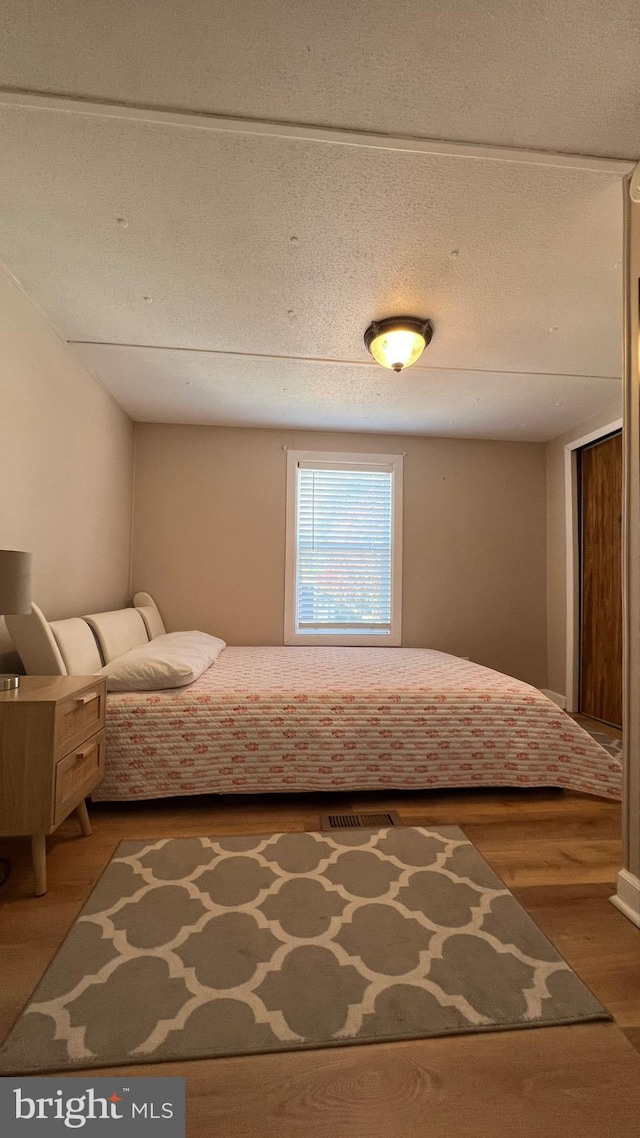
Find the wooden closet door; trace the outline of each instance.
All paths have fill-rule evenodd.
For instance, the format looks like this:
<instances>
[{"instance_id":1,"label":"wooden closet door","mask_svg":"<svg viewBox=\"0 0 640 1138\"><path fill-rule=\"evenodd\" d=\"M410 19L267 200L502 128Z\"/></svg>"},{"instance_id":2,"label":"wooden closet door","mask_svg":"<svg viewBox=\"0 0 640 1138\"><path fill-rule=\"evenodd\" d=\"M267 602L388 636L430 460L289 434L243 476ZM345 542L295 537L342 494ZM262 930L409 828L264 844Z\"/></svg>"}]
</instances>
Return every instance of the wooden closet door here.
<instances>
[{"instance_id":1,"label":"wooden closet door","mask_svg":"<svg viewBox=\"0 0 640 1138\"><path fill-rule=\"evenodd\" d=\"M622 467L622 435L618 433L579 451L580 486L580 540L581 562L580 617L580 713L617 726L622 725L622 593L621 570Z\"/></svg>"}]
</instances>

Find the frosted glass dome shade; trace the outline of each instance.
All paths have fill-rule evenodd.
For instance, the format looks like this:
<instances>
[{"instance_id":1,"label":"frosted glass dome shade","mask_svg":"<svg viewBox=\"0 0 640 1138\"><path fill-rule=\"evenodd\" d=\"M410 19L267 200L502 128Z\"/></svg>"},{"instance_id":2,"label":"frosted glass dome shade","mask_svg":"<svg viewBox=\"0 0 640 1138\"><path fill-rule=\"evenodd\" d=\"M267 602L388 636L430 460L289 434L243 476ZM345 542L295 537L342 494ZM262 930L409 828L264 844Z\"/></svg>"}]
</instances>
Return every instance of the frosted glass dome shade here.
<instances>
[{"instance_id":1,"label":"frosted glass dome shade","mask_svg":"<svg viewBox=\"0 0 640 1138\"><path fill-rule=\"evenodd\" d=\"M429 320L413 317L396 317L372 322L365 333L365 345L375 360L385 368L399 372L417 361L432 337L432 328Z\"/></svg>"}]
</instances>

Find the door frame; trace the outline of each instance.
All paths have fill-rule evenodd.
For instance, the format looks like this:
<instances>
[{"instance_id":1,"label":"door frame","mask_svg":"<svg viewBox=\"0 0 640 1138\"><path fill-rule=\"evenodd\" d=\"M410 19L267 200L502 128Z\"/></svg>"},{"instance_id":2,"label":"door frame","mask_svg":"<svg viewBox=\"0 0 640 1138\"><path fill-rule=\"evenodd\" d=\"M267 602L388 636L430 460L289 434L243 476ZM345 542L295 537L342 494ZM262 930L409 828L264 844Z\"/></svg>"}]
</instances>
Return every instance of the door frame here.
<instances>
[{"instance_id":1,"label":"door frame","mask_svg":"<svg viewBox=\"0 0 640 1138\"><path fill-rule=\"evenodd\" d=\"M566 444L564 450L565 488L566 581L566 647L565 710L570 713L577 713L579 704L580 585L579 513L578 450L623 428L623 419L619 418L588 433Z\"/></svg>"}]
</instances>

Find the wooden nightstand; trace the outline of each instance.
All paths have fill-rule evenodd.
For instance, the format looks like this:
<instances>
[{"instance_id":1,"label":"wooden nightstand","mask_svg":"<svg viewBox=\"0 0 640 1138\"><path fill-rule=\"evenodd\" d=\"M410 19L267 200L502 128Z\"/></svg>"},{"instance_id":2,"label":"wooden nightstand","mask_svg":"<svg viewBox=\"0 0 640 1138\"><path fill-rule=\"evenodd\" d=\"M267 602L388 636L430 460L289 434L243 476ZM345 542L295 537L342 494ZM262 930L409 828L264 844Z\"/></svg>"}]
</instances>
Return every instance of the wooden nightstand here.
<instances>
[{"instance_id":1,"label":"wooden nightstand","mask_svg":"<svg viewBox=\"0 0 640 1138\"><path fill-rule=\"evenodd\" d=\"M0 692L0 836L30 835L31 840L36 896L46 893L46 839L75 809L83 834L92 833L84 799L103 777L105 728L106 679L97 677L67 676L55 677L21 676L19 689Z\"/></svg>"}]
</instances>

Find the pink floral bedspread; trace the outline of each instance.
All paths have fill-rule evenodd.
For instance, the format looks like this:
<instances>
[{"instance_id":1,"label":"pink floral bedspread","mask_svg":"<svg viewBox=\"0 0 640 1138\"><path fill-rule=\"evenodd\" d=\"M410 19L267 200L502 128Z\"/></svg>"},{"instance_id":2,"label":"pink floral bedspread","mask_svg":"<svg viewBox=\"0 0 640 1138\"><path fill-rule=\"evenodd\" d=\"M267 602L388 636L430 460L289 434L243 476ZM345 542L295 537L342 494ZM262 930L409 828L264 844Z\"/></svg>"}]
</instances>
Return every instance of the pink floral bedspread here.
<instances>
[{"instance_id":1,"label":"pink floral bedspread","mask_svg":"<svg viewBox=\"0 0 640 1138\"><path fill-rule=\"evenodd\" d=\"M494 671L444 653L421 649L314 647L227 647L207 672L189 687L157 692L111 694L108 699L106 775L92 796L99 800L136 799L215 792L225 793L490 786L557 786L617 799L621 793L621 765L538 689Z\"/></svg>"}]
</instances>

